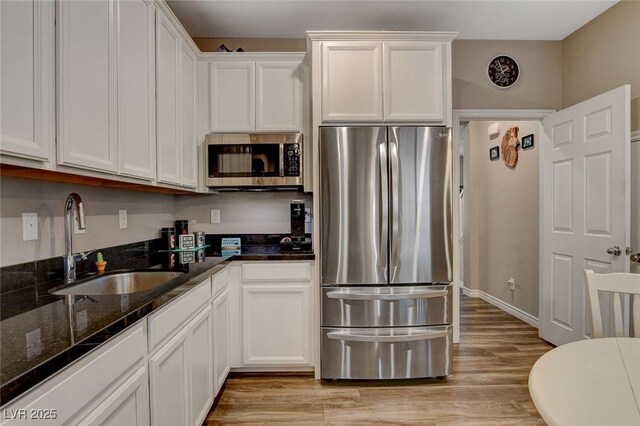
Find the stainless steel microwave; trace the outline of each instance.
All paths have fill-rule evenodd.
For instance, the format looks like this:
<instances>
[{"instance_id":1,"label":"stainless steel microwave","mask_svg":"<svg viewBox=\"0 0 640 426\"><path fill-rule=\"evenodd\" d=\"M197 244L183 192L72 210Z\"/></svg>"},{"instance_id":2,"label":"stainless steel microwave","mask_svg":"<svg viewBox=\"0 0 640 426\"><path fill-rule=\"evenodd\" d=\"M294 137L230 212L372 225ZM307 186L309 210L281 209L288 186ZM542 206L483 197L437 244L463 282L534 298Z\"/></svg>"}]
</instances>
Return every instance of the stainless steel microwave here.
<instances>
[{"instance_id":1,"label":"stainless steel microwave","mask_svg":"<svg viewBox=\"0 0 640 426\"><path fill-rule=\"evenodd\" d=\"M239 188L277 187L295 187L303 185L302 177L303 167L303 135L299 133L217 133L207 135L206 142L206 176L205 180L208 187L222 188L227 187Z\"/></svg>"}]
</instances>

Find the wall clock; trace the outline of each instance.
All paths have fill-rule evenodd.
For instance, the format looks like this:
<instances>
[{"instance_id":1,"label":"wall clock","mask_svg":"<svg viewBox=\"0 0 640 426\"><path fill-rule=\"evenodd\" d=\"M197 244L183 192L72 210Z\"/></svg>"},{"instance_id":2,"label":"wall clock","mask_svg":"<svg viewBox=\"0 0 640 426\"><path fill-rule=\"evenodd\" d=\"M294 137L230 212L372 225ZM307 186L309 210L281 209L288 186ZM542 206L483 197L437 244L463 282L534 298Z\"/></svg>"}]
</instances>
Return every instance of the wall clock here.
<instances>
[{"instance_id":1,"label":"wall clock","mask_svg":"<svg viewBox=\"0 0 640 426\"><path fill-rule=\"evenodd\" d=\"M490 60L487 66L487 76L493 85L499 88L508 88L514 85L517 81L519 77L520 71L518 64L512 57L505 55L499 55Z\"/></svg>"}]
</instances>

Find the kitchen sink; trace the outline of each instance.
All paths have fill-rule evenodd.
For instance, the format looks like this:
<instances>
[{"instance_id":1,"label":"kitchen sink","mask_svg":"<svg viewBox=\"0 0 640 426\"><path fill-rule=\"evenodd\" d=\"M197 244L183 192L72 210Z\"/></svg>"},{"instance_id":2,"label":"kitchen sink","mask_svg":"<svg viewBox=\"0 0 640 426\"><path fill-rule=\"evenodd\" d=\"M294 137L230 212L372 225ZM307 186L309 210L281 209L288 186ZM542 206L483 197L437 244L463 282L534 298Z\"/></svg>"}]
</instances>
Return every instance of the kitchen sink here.
<instances>
[{"instance_id":1,"label":"kitchen sink","mask_svg":"<svg viewBox=\"0 0 640 426\"><path fill-rule=\"evenodd\" d=\"M146 291L159 287L182 274L178 272L135 272L119 273L97 277L69 287L51 292L55 295L113 295L134 293Z\"/></svg>"}]
</instances>

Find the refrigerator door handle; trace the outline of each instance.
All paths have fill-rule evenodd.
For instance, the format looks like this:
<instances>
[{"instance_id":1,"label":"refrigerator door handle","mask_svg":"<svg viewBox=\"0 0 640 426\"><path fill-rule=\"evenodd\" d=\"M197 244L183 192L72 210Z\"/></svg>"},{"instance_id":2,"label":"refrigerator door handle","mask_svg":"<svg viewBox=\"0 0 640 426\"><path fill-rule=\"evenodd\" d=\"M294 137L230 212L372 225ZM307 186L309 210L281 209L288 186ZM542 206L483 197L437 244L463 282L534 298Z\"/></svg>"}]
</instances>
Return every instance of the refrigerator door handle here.
<instances>
[{"instance_id":1,"label":"refrigerator door handle","mask_svg":"<svg viewBox=\"0 0 640 426\"><path fill-rule=\"evenodd\" d=\"M380 259L384 264L384 268L383 268L385 276L388 280L388 244L389 208L388 197L387 195L389 191L388 160L386 142L384 143L380 143L378 147L379 151L379 161L381 181L380 208L381 215L380 228Z\"/></svg>"},{"instance_id":2,"label":"refrigerator door handle","mask_svg":"<svg viewBox=\"0 0 640 426\"><path fill-rule=\"evenodd\" d=\"M332 299L355 300L379 300L383 301L394 300L425 299L442 297L446 297L448 293L448 289L442 289L438 290L428 290L411 293L384 294L376 293L353 293L341 291L335 291L327 292L326 296Z\"/></svg>"},{"instance_id":3,"label":"refrigerator door handle","mask_svg":"<svg viewBox=\"0 0 640 426\"><path fill-rule=\"evenodd\" d=\"M397 136L394 134L389 140L390 162L391 177L390 175L391 193L391 248L390 271L389 281L393 283L398 266L399 240L398 242L399 228L399 165ZM391 131L395 132L397 128L392 128Z\"/></svg>"},{"instance_id":4,"label":"refrigerator door handle","mask_svg":"<svg viewBox=\"0 0 640 426\"><path fill-rule=\"evenodd\" d=\"M447 336L449 330L427 331L395 335L379 335L357 334L346 331L336 331L327 333L327 337L330 339L347 341L364 342L389 343L393 343L415 341L428 340L435 339Z\"/></svg>"}]
</instances>

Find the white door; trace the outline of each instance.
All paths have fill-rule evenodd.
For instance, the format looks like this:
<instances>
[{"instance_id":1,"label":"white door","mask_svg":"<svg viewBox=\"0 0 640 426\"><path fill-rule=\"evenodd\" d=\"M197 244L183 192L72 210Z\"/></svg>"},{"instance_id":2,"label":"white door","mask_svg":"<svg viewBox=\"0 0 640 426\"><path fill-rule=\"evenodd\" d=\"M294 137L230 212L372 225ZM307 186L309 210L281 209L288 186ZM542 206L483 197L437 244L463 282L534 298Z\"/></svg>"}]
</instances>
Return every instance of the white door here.
<instances>
[{"instance_id":1,"label":"white door","mask_svg":"<svg viewBox=\"0 0 640 426\"><path fill-rule=\"evenodd\" d=\"M229 290L225 289L216 297L212 304L214 325L213 333L214 343L214 382L216 396L222 387L227 377L230 370L230 307Z\"/></svg>"},{"instance_id":2,"label":"white door","mask_svg":"<svg viewBox=\"0 0 640 426\"><path fill-rule=\"evenodd\" d=\"M156 60L157 92L156 97L157 107L157 177L159 182L174 184L180 184L178 140L179 125L178 104L178 68L179 60L178 51L180 43L179 34L165 15L158 8L156 24Z\"/></svg>"},{"instance_id":3,"label":"white door","mask_svg":"<svg viewBox=\"0 0 640 426\"><path fill-rule=\"evenodd\" d=\"M179 124L180 132L180 166L181 184L193 188L197 187L197 152L196 129L196 108L197 60L195 55L185 42L181 42L181 46L179 58L180 68L179 77L180 75L179 92L180 105L179 109L180 117Z\"/></svg>"},{"instance_id":4,"label":"white door","mask_svg":"<svg viewBox=\"0 0 640 426\"><path fill-rule=\"evenodd\" d=\"M302 121L303 116L301 71L302 63L298 61L260 61L255 64L256 70L256 131L302 131Z\"/></svg>"},{"instance_id":5,"label":"white door","mask_svg":"<svg viewBox=\"0 0 640 426\"><path fill-rule=\"evenodd\" d=\"M137 0L133 1L119 1L118 6L118 149L119 172L124 175L150 180L156 177L155 99L155 27L154 22L155 10L154 3L150 0Z\"/></svg>"},{"instance_id":6,"label":"white door","mask_svg":"<svg viewBox=\"0 0 640 426\"><path fill-rule=\"evenodd\" d=\"M212 61L210 72L211 82L210 86L211 94L211 132L225 132L229 131L248 132L255 130L255 66L253 61Z\"/></svg>"},{"instance_id":7,"label":"white door","mask_svg":"<svg viewBox=\"0 0 640 426\"><path fill-rule=\"evenodd\" d=\"M542 183L540 248L540 336L554 344L558 345L588 337L590 324L583 279L583 270L588 268L600 273L628 271L629 260L624 249L629 245L630 211L629 187L630 173L630 87L626 85L550 115L544 119L544 132L541 148L541 175ZM621 253L607 253L615 246L620 247Z\"/></svg>"},{"instance_id":8,"label":"white door","mask_svg":"<svg viewBox=\"0 0 640 426\"><path fill-rule=\"evenodd\" d=\"M149 358L151 425L188 425L190 421L190 370L189 339L191 331L188 327L184 327L179 333Z\"/></svg>"},{"instance_id":9,"label":"white door","mask_svg":"<svg viewBox=\"0 0 640 426\"><path fill-rule=\"evenodd\" d=\"M322 42L321 62L322 66L321 99L322 122L330 122L383 121L383 112L382 49L382 43L366 41L360 42L336 42Z\"/></svg>"},{"instance_id":10,"label":"white door","mask_svg":"<svg viewBox=\"0 0 640 426\"><path fill-rule=\"evenodd\" d=\"M0 6L0 100L0 153L49 162L54 141L54 92L54 55L55 51L54 38L55 6L53 2L30 1L1 1Z\"/></svg>"},{"instance_id":11,"label":"white door","mask_svg":"<svg viewBox=\"0 0 640 426\"><path fill-rule=\"evenodd\" d=\"M440 123L444 123L446 107L445 100L445 91L447 81L445 75L444 43L434 42L384 42L384 120L389 121L414 121Z\"/></svg>"},{"instance_id":12,"label":"white door","mask_svg":"<svg viewBox=\"0 0 640 426\"><path fill-rule=\"evenodd\" d=\"M636 131L632 137L631 150L631 243L632 251L634 255L634 259L640 258L640 131ZM630 267L631 272L640 274L640 261L632 261Z\"/></svg>"},{"instance_id":13,"label":"white door","mask_svg":"<svg viewBox=\"0 0 640 426\"><path fill-rule=\"evenodd\" d=\"M211 305L207 305L205 309L192 320L189 325L191 333L190 355L191 385L191 424L199 425L203 424L214 397L213 347L212 343L213 337L213 332L212 309Z\"/></svg>"},{"instance_id":14,"label":"white door","mask_svg":"<svg viewBox=\"0 0 640 426\"><path fill-rule=\"evenodd\" d=\"M58 3L58 12L57 21L58 27L57 52L58 74L58 140L58 164L109 172L117 172L117 92L116 43L114 19L116 2L102 0L93 2L83 1L63 1Z\"/></svg>"}]
</instances>

